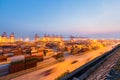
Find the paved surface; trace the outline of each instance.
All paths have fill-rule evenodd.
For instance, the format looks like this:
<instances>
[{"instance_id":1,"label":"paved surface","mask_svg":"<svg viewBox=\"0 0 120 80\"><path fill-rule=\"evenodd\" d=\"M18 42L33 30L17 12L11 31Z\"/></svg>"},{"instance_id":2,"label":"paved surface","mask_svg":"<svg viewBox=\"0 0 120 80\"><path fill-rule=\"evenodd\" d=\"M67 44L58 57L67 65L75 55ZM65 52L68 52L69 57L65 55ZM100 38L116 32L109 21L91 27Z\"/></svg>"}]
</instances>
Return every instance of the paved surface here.
<instances>
[{"instance_id":1,"label":"paved surface","mask_svg":"<svg viewBox=\"0 0 120 80\"><path fill-rule=\"evenodd\" d=\"M100 67L95 70L86 80L105 80L107 75L111 69L116 63L120 57L120 48L119 48L114 52L115 54L109 58L108 57L108 61L107 59L101 66L100 64Z\"/></svg>"}]
</instances>

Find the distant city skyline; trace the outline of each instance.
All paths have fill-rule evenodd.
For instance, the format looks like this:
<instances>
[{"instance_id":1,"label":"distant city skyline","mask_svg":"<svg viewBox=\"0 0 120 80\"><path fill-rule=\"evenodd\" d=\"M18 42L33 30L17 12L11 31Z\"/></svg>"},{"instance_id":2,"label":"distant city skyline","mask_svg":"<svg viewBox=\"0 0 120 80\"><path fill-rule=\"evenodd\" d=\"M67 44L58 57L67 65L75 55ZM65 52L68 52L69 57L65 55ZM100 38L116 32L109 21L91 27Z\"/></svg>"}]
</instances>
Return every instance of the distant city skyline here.
<instances>
[{"instance_id":1,"label":"distant city skyline","mask_svg":"<svg viewBox=\"0 0 120 80\"><path fill-rule=\"evenodd\" d=\"M40 35L41 36L45 34L45 33L48 34L53 35L51 34L67 36L71 35L80 36L84 36L98 38L120 38L120 0L0 0L0 34L4 33L2 32L6 32L9 34L12 32L14 32L17 37L29 37L33 38L36 33Z\"/></svg>"}]
</instances>

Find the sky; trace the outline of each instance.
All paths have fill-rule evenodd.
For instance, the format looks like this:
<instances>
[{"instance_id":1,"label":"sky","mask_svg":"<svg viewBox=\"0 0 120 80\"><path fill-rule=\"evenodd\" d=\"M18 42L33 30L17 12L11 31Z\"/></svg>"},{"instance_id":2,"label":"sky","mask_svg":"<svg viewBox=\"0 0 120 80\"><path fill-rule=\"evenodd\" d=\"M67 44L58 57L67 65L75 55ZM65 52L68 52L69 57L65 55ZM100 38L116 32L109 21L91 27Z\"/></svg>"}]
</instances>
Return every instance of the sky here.
<instances>
[{"instance_id":1,"label":"sky","mask_svg":"<svg viewBox=\"0 0 120 80\"><path fill-rule=\"evenodd\" d=\"M79 35L84 36L99 37L115 37L120 38L119 35L115 35L119 33L120 33L120 0L0 0L0 34L4 33L2 32L7 32L9 35L12 31L13 32L19 37L24 36L24 37L28 36L29 37L34 36L36 33L40 35L40 36L45 34L53 34L66 36L67 35ZM114 32L114 35L112 36L109 34L113 34Z\"/></svg>"}]
</instances>

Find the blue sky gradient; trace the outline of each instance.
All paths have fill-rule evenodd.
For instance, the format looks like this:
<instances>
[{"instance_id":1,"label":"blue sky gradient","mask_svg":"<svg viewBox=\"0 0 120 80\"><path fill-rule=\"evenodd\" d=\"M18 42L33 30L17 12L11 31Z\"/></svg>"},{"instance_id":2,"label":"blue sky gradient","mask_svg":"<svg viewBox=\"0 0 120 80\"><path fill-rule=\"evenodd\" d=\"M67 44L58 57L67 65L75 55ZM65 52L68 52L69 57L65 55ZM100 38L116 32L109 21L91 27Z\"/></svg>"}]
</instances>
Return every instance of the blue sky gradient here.
<instances>
[{"instance_id":1,"label":"blue sky gradient","mask_svg":"<svg viewBox=\"0 0 120 80\"><path fill-rule=\"evenodd\" d=\"M13 32L18 36L20 37L23 36L32 36L37 33L40 35L42 35L45 33L49 34L66 35L71 35L90 34L103 33L120 32L120 0L0 0L0 33L1 35L4 31L8 33Z\"/></svg>"}]
</instances>

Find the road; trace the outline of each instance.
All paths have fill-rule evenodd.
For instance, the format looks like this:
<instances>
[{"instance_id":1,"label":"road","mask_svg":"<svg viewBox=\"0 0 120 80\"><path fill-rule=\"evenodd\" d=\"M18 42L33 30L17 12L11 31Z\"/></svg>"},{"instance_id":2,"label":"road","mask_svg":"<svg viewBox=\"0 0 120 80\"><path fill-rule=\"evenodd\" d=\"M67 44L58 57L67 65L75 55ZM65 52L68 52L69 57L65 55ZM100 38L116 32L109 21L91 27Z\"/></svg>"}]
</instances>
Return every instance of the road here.
<instances>
[{"instance_id":1,"label":"road","mask_svg":"<svg viewBox=\"0 0 120 80\"><path fill-rule=\"evenodd\" d=\"M103 53L112 49L112 46L107 46L109 47L105 47L98 50L88 52L83 54L75 55L76 56L70 55L69 57L65 58L65 61L61 62L45 68L35 71L32 72L24 75L22 75L18 77L11 79L12 80L27 80L25 79L30 80L53 80L68 70L70 71L68 72L71 72L76 69L90 61L98 56L103 55L101 54L105 54Z\"/></svg>"}]
</instances>

